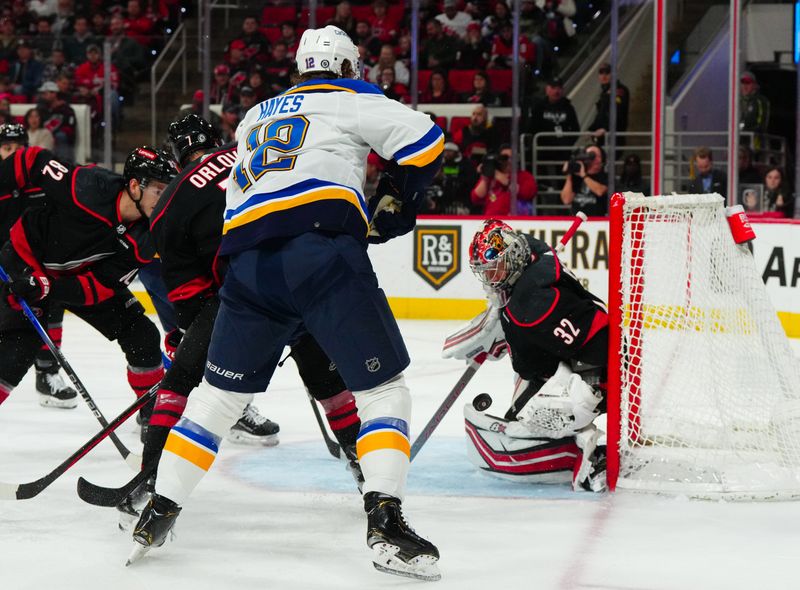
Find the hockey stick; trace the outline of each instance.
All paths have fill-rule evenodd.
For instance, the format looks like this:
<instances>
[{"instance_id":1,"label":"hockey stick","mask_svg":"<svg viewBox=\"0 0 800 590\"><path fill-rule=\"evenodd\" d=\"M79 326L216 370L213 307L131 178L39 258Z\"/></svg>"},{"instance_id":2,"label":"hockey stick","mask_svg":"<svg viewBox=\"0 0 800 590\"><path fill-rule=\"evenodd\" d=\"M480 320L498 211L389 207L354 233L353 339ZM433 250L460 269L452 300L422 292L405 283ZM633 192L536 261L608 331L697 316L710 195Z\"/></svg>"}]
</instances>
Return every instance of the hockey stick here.
<instances>
[{"instance_id":1,"label":"hockey stick","mask_svg":"<svg viewBox=\"0 0 800 590\"><path fill-rule=\"evenodd\" d=\"M44 477L29 483L16 484L0 483L0 500L20 500L29 499L37 495L62 475L79 460L87 454L104 439L112 434L114 430L155 396L158 389L158 384L137 399L117 417L63 462Z\"/></svg>"},{"instance_id":2,"label":"hockey stick","mask_svg":"<svg viewBox=\"0 0 800 590\"><path fill-rule=\"evenodd\" d=\"M31 323L41 338L58 361L93 414L104 429L109 426L109 424L61 351L53 342L26 301L22 298L14 295L24 314ZM112 442L128 465L137 470L141 467L141 456L132 453L118 438L111 429L109 437ZM1 265L0 268L0 281L7 283L11 280Z\"/></svg>"},{"instance_id":3,"label":"hockey stick","mask_svg":"<svg viewBox=\"0 0 800 590\"><path fill-rule=\"evenodd\" d=\"M487 358L487 352L482 352L468 361L468 366L453 388L428 422L412 445L410 456L412 461L455 402L479 368ZM555 248L556 255L562 252L580 226L588 218L583 212L579 212L570 227L561 239Z\"/></svg>"},{"instance_id":4,"label":"hockey stick","mask_svg":"<svg viewBox=\"0 0 800 590\"><path fill-rule=\"evenodd\" d=\"M158 462L156 461L144 467L129 481L121 487L106 487L97 485L90 482L82 477L78 477L77 490L78 495L83 501L96 506L111 507L118 506L125 498L154 472L157 467Z\"/></svg>"},{"instance_id":5,"label":"hockey stick","mask_svg":"<svg viewBox=\"0 0 800 590\"><path fill-rule=\"evenodd\" d=\"M317 422L321 431L325 443L329 452L333 457L338 459L342 458L342 450L340 445L330 437L324 424L324 422L318 408L317 403L313 397L308 393L308 398L310 402Z\"/></svg>"}]
</instances>

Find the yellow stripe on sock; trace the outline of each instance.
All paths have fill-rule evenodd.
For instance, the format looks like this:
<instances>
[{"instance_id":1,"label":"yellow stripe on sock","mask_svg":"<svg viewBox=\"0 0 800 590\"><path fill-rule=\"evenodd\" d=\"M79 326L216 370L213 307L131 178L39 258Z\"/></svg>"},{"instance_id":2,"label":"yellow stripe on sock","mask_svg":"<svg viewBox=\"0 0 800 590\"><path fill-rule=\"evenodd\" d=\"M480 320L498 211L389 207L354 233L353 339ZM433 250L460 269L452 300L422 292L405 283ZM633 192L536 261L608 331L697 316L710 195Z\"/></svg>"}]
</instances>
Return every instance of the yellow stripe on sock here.
<instances>
[{"instance_id":1,"label":"yellow stripe on sock","mask_svg":"<svg viewBox=\"0 0 800 590\"><path fill-rule=\"evenodd\" d=\"M215 459L215 454L209 452L197 446L172 432L170 432L164 447L164 451L168 451L190 462L203 470L207 471L213 463Z\"/></svg>"},{"instance_id":2,"label":"yellow stripe on sock","mask_svg":"<svg viewBox=\"0 0 800 590\"><path fill-rule=\"evenodd\" d=\"M365 455L373 451L389 449L401 451L406 455L410 457L410 445L408 439L398 432L377 432L369 434L357 441L357 455L360 460Z\"/></svg>"}]
</instances>

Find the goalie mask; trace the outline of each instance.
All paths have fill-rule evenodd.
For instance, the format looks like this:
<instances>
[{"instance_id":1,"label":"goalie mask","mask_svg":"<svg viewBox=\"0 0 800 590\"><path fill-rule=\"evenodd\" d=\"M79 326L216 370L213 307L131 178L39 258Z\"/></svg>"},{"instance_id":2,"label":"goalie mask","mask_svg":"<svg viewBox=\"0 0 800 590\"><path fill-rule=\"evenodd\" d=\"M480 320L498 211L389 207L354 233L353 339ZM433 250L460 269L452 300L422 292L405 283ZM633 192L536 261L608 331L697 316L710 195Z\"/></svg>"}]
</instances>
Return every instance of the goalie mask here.
<instances>
[{"instance_id":1,"label":"goalie mask","mask_svg":"<svg viewBox=\"0 0 800 590\"><path fill-rule=\"evenodd\" d=\"M344 60L349 61L353 72L352 77L358 79L360 75L359 52L347 33L331 24L323 28L306 30L302 35L296 55L296 61L299 73L304 74L311 72L331 72L343 78L342 67Z\"/></svg>"},{"instance_id":2,"label":"goalie mask","mask_svg":"<svg viewBox=\"0 0 800 590\"><path fill-rule=\"evenodd\" d=\"M488 290L495 292L504 291L513 285L520 276L530 260L531 252L527 241L521 233L515 231L508 225L498 219L490 219L485 222L483 229L477 232L473 238L469 249L470 267L473 273Z\"/></svg>"}]
</instances>

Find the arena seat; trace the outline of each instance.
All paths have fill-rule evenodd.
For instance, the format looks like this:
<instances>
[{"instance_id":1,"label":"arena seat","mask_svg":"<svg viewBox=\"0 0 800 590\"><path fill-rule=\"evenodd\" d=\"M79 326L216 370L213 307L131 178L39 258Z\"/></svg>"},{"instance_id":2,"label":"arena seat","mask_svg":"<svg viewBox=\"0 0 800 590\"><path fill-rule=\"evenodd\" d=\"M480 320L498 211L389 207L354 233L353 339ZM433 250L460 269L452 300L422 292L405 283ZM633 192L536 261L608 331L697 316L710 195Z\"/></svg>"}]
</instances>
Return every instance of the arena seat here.
<instances>
[{"instance_id":1,"label":"arena seat","mask_svg":"<svg viewBox=\"0 0 800 590\"><path fill-rule=\"evenodd\" d=\"M448 73L448 78L449 84L452 90L458 93L467 93L472 91L473 85L473 79L477 70L463 70L451 69Z\"/></svg>"},{"instance_id":2,"label":"arena seat","mask_svg":"<svg viewBox=\"0 0 800 590\"><path fill-rule=\"evenodd\" d=\"M282 22L287 21L297 21L297 13L294 6L267 6L262 10L261 21L262 25L278 25Z\"/></svg>"},{"instance_id":3,"label":"arena seat","mask_svg":"<svg viewBox=\"0 0 800 590\"><path fill-rule=\"evenodd\" d=\"M265 27L260 27L260 31L264 34L271 44L278 40L281 36L281 31L279 26L267 26Z\"/></svg>"},{"instance_id":4,"label":"arena seat","mask_svg":"<svg viewBox=\"0 0 800 590\"><path fill-rule=\"evenodd\" d=\"M427 89L428 83L432 74L432 70L420 69L418 72L418 87L419 91L423 91L423 90Z\"/></svg>"},{"instance_id":5,"label":"arena seat","mask_svg":"<svg viewBox=\"0 0 800 590\"><path fill-rule=\"evenodd\" d=\"M361 20L368 20L373 14L372 8L369 4L367 5L352 5L351 8L352 16L356 21Z\"/></svg>"},{"instance_id":6,"label":"arena seat","mask_svg":"<svg viewBox=\"0 0 800 590\"><path fill-rule=\"evenodd\" d=\"M508 69L488 69L487 71L491 84L492 91L498 93L505 93L510 92L512 83L512 71Z\"/></svg>"},{"instance_id":7,"label":"arena seat","mask_svg":"<svg viewBox=\"0 0 800 590\"><path fill-rule=\"evenodd\" d=\"M443 116L437 116L435 120L435 124L441 128L443 132L447 132L447 118Z\"/></svg>"},{"instance_id":8,"label":"arena seat","mask_svg":"<svg viewBox=\"0 0 800 590\"><path fill-rule=\"evenodd\" d=\"M469 125L470 121L470 117L455 116L450 119L450 132L451 136L455 137L456 133L465 127Z\"/></svg>"}]
</instances>

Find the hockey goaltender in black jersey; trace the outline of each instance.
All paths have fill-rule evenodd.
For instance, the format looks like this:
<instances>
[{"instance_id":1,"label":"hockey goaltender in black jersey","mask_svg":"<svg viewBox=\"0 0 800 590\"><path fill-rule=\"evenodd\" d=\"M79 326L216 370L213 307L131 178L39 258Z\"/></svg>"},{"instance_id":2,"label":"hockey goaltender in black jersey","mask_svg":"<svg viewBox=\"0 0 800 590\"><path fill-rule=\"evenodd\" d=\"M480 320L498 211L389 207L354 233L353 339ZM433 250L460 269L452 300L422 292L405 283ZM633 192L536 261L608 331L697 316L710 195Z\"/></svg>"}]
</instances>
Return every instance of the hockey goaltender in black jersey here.
<instances>
[{"instance_id":1,"label":"hockey goaltender in black jersey","mask_svg":"<svg viewBox=\"0 0 800 590\"><path fill-rule=\"evenodd\" d=\"M586 290L562 264L553 249L544 242L516 231L500 220L488 220L472 241L469 252L471 269L490 293L491 306L464 329L447 338L444 357L475 359L480 355L493 361L510 351L512 365L518 376L511 407L503 418L483 413L469 404L464 408L470 459L481 469L503 477L540 483L552 483L572 480L575 489L604 490L604 448L596 446L601 432L592 424L603 402L603 385L607 360L607 313L602 302Z\"/></svg>"},{"instance_id":2,"label":"hockey goaltender in black jersey","mask_svg":"<svg viewBox=\"0 0 800 590\"><path fill-rule=\"evenodd\" d=\"M9 395L30 367L40 343L37 333L18 309L15 297L22 297L44 318L51 303L62 305L89 323L110 340L117 340L128 362L127 379L137 395L142 395L163 376L158 331L127 287L139 268L150 260L154 252L145 217L154 206L160 192L175 173L172 162L154 149L138 148L127 158L124 177L95 166L71 166L58 160L52 152L35 147L20 149L0 163L0 194L37 187L47 196L45 205L27 208L11 228L9 241L0 249L0 261L12 280L3 286L0 319L0 401Z\"/></svg>"}]
</instances>

